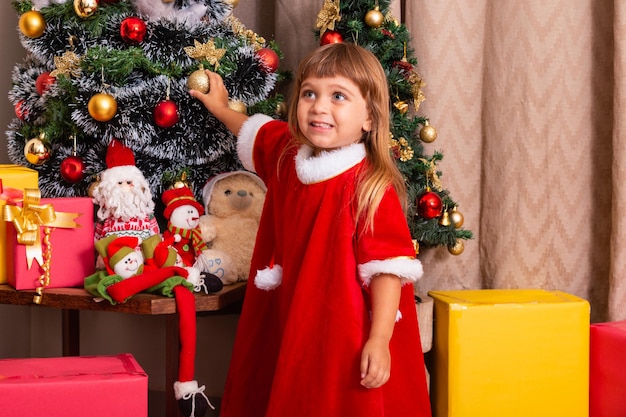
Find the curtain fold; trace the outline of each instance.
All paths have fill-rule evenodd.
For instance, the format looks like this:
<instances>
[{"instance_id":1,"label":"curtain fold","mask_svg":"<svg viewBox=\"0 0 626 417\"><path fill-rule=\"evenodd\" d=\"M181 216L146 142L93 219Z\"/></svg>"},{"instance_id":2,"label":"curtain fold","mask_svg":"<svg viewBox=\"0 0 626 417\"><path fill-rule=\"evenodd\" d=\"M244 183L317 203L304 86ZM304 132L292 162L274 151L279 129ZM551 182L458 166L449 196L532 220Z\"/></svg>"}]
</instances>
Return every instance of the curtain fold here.
<instances>
[{"instance_id":1,"label":"curtain fold","mask_svg":"<svg viewBox=\"0 0 626 417\"><path fill-rule=\"evenodd\" d=\"M419 109L438 131L438 140L425 146L428 153L441 149L445 158L439 163L444 187L451 192L465 218L465 226L473 231L476 239L465 242L465 251L459 256L450 255L445 248L424 250L420 255L426 273L417 288L421 294L433 289L522 288L558 289L590 300L593 321L626 320L626 227L622 213L626 199L626 145L625 136L626 71L626 3L618 1L570 0L497 0L442 0L435 2L424 0L394 1L392 13L408 26L418 62L417 70L424 79L426 100ZM259 13L246 19L252 27L263 19L264 4L273 5L275 36L285 54L284 66L294 70L301 57L317 45L313 35L314 21L324 1L292 0L262 1Z\"/></svg>"}]
</instances>

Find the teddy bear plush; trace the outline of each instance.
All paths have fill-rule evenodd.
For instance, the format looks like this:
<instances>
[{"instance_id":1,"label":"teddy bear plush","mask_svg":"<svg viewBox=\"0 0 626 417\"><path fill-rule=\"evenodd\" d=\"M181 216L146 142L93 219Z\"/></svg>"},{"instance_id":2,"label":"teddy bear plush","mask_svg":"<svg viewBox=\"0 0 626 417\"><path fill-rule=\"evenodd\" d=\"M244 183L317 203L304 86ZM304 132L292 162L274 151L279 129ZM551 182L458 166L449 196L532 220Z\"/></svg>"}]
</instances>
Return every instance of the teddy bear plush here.
<instances>
[{"instance_id":1,"label":"teddy bear plush","mask_svg":"<svg viewBox=\"0 0 626 417\"><path fill-rule=\"evenodd\" d=\"M203 188L202 192L205 214L200 216L199 223L202 239L210 248L203 253L212 260L212 267L210 272L219 277L225 285L248 279L251 259L267 188L259 177L252 173L242 170L220 174L210 179Z\"/></svg>"}]
</instances>

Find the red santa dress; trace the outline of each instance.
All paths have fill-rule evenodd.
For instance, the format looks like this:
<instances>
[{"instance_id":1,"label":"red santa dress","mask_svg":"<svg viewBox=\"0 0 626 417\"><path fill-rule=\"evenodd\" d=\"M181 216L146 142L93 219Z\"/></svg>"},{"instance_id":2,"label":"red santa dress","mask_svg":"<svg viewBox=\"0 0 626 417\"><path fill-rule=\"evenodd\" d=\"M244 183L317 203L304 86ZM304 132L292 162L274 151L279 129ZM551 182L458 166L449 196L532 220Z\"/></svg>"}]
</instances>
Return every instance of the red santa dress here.
<instances>
[{"instance_id":1,"label":"red santa dress","mask_svg":"<svg viewBox=\"0 0 626 417\"><path fill-rule=\"evenodd\" d=\"M412 241L398 197L390 188L385 195L375 218L374 233L364 231L355 220L355 177L365 162L365 147L360 143L312 157L311 147L294 147L286 123L258 115L250 118L242 127L238 143L239 156L246 168L257 173L267 185L266 201L259 228L244 302L222 403L222 417L430 417L431 415L412 284L422 273L421 263L415 257ZM392 363L390 380L380 388L368 389L360 385L360 357L370 329L368 283L374 275L384 272L397 274L403 281L398 317L390 344Z\"/></svg>"}]
</instances>

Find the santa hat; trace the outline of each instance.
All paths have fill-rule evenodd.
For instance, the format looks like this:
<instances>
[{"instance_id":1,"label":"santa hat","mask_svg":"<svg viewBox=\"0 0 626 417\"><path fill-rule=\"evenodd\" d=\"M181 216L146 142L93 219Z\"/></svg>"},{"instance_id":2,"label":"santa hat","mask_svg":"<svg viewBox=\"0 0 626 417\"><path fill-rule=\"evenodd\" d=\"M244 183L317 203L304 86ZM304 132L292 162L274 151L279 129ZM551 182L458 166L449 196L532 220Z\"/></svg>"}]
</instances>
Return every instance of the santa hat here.
<instances>
[{"instance_id":1,"label":"santa hat","mask_svg":"<svg viewBox=\"0 0 626 417\"><path fill-rule=\"evenodd\" d=\"M162 200L166 207L165 208L163 214L166 219L169 219L173 211L177 208L184 205L191 205L197 209L201 216L204 212L204 208L195 198L190 188L186 187L169 189L163 192Z\"/></svg>"},{"instance_id":2,"label":"santa hat","mask_svg":"<svg viewBox=\"0 0 626 417\"><path fill-rule=\"evenodd\" d=\"M143 173L135 166L135 158L132 150L123 144L116 138L112 138L108 146L105 159L107 168L102 174L102 180L106 182L108 180L115 182L119 179L138 178L144 178Z\"/></svg>"},{"instance_id":3,"label":"santa hat","mask_svg":"<svg viewBox=\"0 0 626 417\"><path fill-rule=\"evenodd\" d=\"M255 174L251 172L243 170L237 170L239 171L226 172L222 173L210 178L207 182L203 188L202 193L204 207L208 207L212 195L213 189L218 182L223 179L235 175L243 175L247 176L257 183L265 193L267 190L265 183Z\"/></svg>"},{"instance_id":4,"label":"santa hat","mask_svg":"<svg viewBox=\"0 0 626 417\"><path fill-rule=\"evenodd\" d=\"M139 243L139 238L132 236L125 236L119 237L116 235L110 235L97 241L95 247L99 254L101 255L108 273L112 275L114 274L114 266L130 254L134 252Z\"/></svg>"}]
</instances>

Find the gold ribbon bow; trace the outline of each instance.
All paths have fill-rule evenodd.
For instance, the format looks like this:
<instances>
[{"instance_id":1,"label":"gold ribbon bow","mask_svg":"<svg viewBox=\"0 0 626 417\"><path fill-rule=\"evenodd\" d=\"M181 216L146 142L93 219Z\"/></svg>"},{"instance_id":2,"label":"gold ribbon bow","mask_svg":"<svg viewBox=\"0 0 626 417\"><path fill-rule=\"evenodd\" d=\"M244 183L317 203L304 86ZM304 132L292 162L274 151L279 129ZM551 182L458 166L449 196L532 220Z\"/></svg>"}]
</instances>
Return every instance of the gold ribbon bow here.
<instances>
[{"instance_id":1,"label":"gold ribbon bow","mask_svg":"<svg viewBox=\"0 0 626 417\"><path fill-rule=\"evenodd\" d=\"M27 246L26 250L28 270L31 268L33 259L37 260L40 266L44 265L40 236L40 227L45 226L49 227L72 228L80 227L82 226L74 221L81 213L56 212L52 204L40 205L40 191L37 189L25 189L22 207L14 205L7 205L3 206L3 221L12 222L16 230L18 243Z\"/></svg>"}]
</instances>

